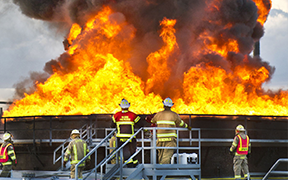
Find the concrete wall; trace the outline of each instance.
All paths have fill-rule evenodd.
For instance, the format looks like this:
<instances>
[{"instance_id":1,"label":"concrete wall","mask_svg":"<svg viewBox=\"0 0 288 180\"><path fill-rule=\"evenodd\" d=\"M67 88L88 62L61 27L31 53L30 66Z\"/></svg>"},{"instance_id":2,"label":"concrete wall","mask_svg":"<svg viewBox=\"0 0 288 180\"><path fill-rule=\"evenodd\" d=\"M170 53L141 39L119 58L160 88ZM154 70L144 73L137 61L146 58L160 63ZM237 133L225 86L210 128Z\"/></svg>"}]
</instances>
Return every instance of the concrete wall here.
<instances>
[{"instance_id":1,"label":"concrete wall","mask_svg":"<svg viewBox=\"0 0 288 180\"><path fill-rule=\"evenodd\" d=\"M230 146L234 135L234 129L240 123L244 125L251 140L272 140L271 142L252 142L252 153L249 162L250 172L267 172L278 158L288 158L288 123L287 118L279 117L269 118L254 116L196 116L180 115L183 120L194 128L201 128L201 138L208 139L214 138L219 139L230 139L231 142L203 142L201 148L202 170L202 177L233 177L232 158L228 152ZM61 117L27 118L27 117L15 119L11 121L6 120L5 130L12 132L16 140L22 139L27 140L31 140L30 143L15 143L15 149L19 164L13 169L24 170L59 170L60 162L53 166L53 151L58 147L60 143L45 143L40 140L48 139L51 135L53 140L58 139L64 139L68 138L72 129L79 128L85 124L97 122L96 127L101 128L109 127L111 119L111 115L105 115L97 116L94 115L90 116L67 116ZM104 137L104 130L97 135L99 139ZM283 140L287 142L273 143L273 140ZM98 157L104 156L104 151L98 153ZM2 123L0 129L4 132L4 124Z\"/></svg>"}]
</instances>

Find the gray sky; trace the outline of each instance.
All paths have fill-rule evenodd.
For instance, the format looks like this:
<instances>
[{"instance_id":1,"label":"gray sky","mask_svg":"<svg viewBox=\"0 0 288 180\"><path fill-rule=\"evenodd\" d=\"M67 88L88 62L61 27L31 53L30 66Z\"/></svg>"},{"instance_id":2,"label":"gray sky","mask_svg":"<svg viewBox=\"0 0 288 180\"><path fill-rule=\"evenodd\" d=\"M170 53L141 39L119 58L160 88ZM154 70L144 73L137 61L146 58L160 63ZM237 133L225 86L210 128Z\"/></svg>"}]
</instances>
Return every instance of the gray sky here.
<instances>
[{"instance_id":1,"label":"gray sky","mask_svg":"<svg viewBox=\"0 0 288 180\"><path fill-rule=\"evenodd\" d=\"M14 91L13 85L18 82L29 76L29 72L36 71L42 72L45 63L57 57L64 52L62 41L63 41L64 34L55 30L48 28L45 22L38 20L29 18L22 14L17 6L12 3L12 0L1 1L0 8L0 37L1 41L0 46L0 57L1 61L0 72L0 101L11 99ZM265 24L265 33L260 42L260 55L263 60L269 62L271 66L275 66L276 70L270 83L262 85L266 88L275 89L288 89L288 73L287 69L288 65L288 52L287 48L288 44L288 0L272 0L272 8Z\"/></svg>"}]
</instances>

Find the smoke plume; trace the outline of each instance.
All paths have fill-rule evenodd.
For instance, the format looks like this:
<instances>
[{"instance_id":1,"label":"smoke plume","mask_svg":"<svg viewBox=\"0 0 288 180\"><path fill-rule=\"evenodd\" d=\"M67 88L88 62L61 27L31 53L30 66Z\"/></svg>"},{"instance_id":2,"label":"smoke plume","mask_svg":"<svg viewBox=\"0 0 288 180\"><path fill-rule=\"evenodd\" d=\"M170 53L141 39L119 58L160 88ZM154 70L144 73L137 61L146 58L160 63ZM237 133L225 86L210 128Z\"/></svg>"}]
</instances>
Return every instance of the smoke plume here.
<instances>
[{"instance_id":1,"label":"smoke plume","mask_svg":"<svg viewBox=\"0 0 288 180\"><path fill-rule=\"evenodd\" d=\"M136 30L134 39L131 46L132 48L128 60L134 73L139 76L145 81L148 77L147 70L148 65L146 59L149 54L158 50L163 44L162 40L159 36L159 32L160 28L159 23L164 17L178 20L175 26L178 48L178 52L170 56L168 60L174 66L170 66L172 74L164 85L165 90L175 92L175 87L181 84L183 73L188 71L192 67L202 63L209 63L210 65L223 68L226 72L233 72L235 67L239 65L247 66L251 68L265 67L269 72L269 76L266 81L270 80L275 68L270 66L268 62L262 61L260 57L254 57L246 56L253 51L254 45L264 34L263 25L257 21L258 16L258 8L253 0L192 0L145 0L141 1L121 0L13 0L14 3L18 5L24 14L30 17L50 22L52 24L63 24L62 28L66 26L70 28L73 23L77 23L82 27L87 21L91 17L95 15L101 10L103 6L109 6L115 13L113 18L117 21L125 21ZM76 69L77 65L70 61L70 54L64 53L58 58L47 62L43 70L49 74L53 74L56 70L66 74ZM229 52L225 58L218 54L204 51L203 47L212 43L219 47L223 47L232 39L237 40L239 53ZM263 0L263 4L269 9L271 5L269 0ZM164 96L169 95L162 92L155 92ZM15 88L20 90L23 95L23 88ZM214 38L212 39L202 38L207 36ZM19 83L16 87L22 86L24 83Z\"/></svg>"}]
</instances>

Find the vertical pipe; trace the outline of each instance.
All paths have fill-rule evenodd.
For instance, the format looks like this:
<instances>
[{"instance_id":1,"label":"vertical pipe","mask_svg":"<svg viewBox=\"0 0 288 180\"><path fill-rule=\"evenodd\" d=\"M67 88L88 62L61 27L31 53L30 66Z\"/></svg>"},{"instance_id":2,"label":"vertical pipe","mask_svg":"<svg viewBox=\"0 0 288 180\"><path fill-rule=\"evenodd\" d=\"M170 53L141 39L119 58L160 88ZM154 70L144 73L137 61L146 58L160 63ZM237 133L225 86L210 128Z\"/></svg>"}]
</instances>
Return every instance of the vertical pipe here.
<instances>
[{"instance_id":1,"label":"vertical pipe","mask_svg":"<svg viewBox=\"0 0 288 180\"><path fill-rule=\"evenodd\" d=\"M49 139L50 137L49 141L49 145L52 146L52 115L50 118L50 126Z\"/></svg>"},{"instance_id":2,"label":"vertical pipe","mask_svg":"<svg viewBox=\"0 0 288 180\"><path fill-rule=\"evenodd\" d=\"M248 133L248 127L247 120L247 116L245 116L245 124L244 122L245 125L244 126L246 130L246 136Z\"/></svg>"},{"instance_id":3,"label":"vertical pipe","mask_svg":"<svg viewBox=\"0 0 288 180\"><path fill-rule=\"evenodd\" d=\"M6 118L4 118L4 134L6 131Z\"/></svg>"},{"instance_id":4,"label":"vertical pipe","mask_svg":"<svg viewBox=\"0 0 288 180\"><path fill-rule=\"evenodd\" d=\"M189 143L191 147L192 145L192 131L193 130L189 131L189 136L190 142ZM192 127L191 116L191 114L189 114L189 126Z\"/></svg>"},{"instance_id":5,"label":"vertical pipe","mask_svg":"<svg viewBox=\"0 0 288 180\"><path fill-rule=\"evenodd\" d=\"M0 117L2 117L3 113L3 108L1 106L0 111Z\"/></svg>"},{"instance_id":6,"label":"vertical pipe","mask_svg":"<svg viewBox=\"0 0 288 180\"><path fill-rule=\"evenodd\" d=\"M179 160L179 130L178 129L176 130L177 134L176 144L177 150L176 148L177 157L176 155L177 159L177 163L178 165L180 161Z\"/></svg>"},{"instance_id":7,"label":"vertical pipe","mask_svg":"<svg viewBox=\"0 0 288 180\"><path fill-rule=\"evenodd\" d=\"M152 151L152 156L153 160L152 158L153 162L152 160L153 163L154 168L155 167L157 160L156 161L157 155L156 140L156 128L153 128L153 135L152 148L153 146Z\"/></svg>"},{"instance_id":8,"label":"vertical pipe","mask_svg":"<svg viewBox=\"0 0 288 180\"><path fill-rule=\"evenodd\" d=\"M33 118L33 146L35 149L35 115Z\"/></svg>"},{"instance_id":9,"label":"vertical pipe","mask_svg":"<svg viewBox=\"0 0 288 180\"><path fill-rule=\"evenodd\" d=\"M120 151L120 179L122 180L123 178L123 158L124 160L123 153L123 148L121 148Z\"/></svg>"},{"instance_id":10,"label":"vertical pipe","mask_svg":"<svg viewBox=\"0 0 288 180\"><path fill-rule=\"evenodd\" d=\"M259 56L260 54L260 41L256 41L258 42L255 42L254 47L253 56L256 57L254 56Z\"/></svg>"},{"instance_id":11,"label":"vertical pipe","mask_svg":"<svg viewBox=\"0 0 288 180\"><path fill-rule=\"evenodd\" d=\"M141 145L143 149L142 150L142 161L141 159L143 165L144 163L144 130L145 126L141 132L142 140Z\"/></svg>"},{"instance_id":12,"label":"vertical pipe","mask_svg":"<svg viewBox=\"0 0 288 180\"><path fill-rule=\"evenodd\" d=\"M89 116L89 124L90 122L89 131L89 144L91 147L92 143L92 116Z\"/></svg>"}]
</instances>

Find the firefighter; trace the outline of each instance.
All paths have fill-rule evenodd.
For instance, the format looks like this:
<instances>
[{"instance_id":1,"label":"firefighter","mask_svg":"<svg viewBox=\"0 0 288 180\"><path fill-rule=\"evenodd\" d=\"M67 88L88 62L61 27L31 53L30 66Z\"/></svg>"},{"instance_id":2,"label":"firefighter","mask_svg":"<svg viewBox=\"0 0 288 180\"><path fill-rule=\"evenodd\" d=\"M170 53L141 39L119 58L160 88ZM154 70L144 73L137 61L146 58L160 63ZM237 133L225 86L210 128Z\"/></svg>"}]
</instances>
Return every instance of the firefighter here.
<instances>
[{"instance_id":1,"label":"firefighter","mask_svg":"<svg viewBox=\"0 0 288 180\"><path fill-rule=\"evenodd\" d=\"M75 177L75 165L83 158L88 154L89 150L87 146L87 144L84 140L80 139L80 134L79 130L75 129L71 131L71 137L72 141L70 142L64 155L64 166L65 166L69 159L69 156L71 160L71 164L70 171L71 171L70 176L73 180ZM83 163L78 166L78 178L81 178L82 180L82 173L85 167L85 160ZM90 156L89 156L86 162L87 166L89 166L90 162Z\"/></svg>"},{"instance_id":2,"label":"firefighter","mask_svg":"<svg viewBox=\"0 0 288 180\"><path fill-rule=\"evenodd\" d=\"M166 98L163 102L164 108L164 110L159 112L152 118L151 123L153 123L157 124L157 127L166 128L174 128L177 126L175 125L182 127L187 128L191 131L191 127L186 124L180 117L178 114L171 110L171 108L174 104L170 98ZM176 139L177 137L176 130L157 129L157 140L156 145L159 147L176 147ZM158 149L158 156L159 164L170 164L171 162L171 158L174 152L174 149Z\"/></svg>"},{"instance_id":3,"label":"firefighter","mask_svg":"<svg viewBox=\"0 0 288 180\"><path fill-rule=\"evenodd\" d=\"M135 126L140 127L144 126L144 124L140 117L133 112L128 110L130 106L130 104L126 99L122 99L119 105L121 107L121 111L115 113L112 117L111 127L113 128L117 128L116 138L117 136L117 146L120 147L132 136L134 135L134 128ZM123 147L124 164L136 151L137 145L136 138L133 138L130 142ZM127 163L127 167L132 168L137 166L138 165L138 161L135 157L128 162Z\"/></svg>"},{"instance_id":4,"label":"firefighter","mask_svg":"<svg viewBox=\"0 0 288 180\"><path fill-rule=\"evenodd\" d=\"M235 132L235 136L232 144L229 150L231 155L235 156L234 157L233 160L233 164L234 174L235 180L240 180L241 178L241 170L243 171L245 180L249 180L250 179L248 165L248 158L251 152L251 145L249 137L245 133L246 130L245 129L243 125L240 124L236 127Z\"/></svg>"},{"instance_id":5,"label":"firefighter","mask_svg":"<svg viewBox=\"0 0 288 180\"><path fill-rule=\"evenodd\" d=\"M3 134L3 138L4 142L1 146L0 149L0 158L1 166L3 166L2 171L0 175L0 177L11 177L11 175L12 165L16 166L17 165L17 161L16 156L13 145L12 137L13 137L11 133L7 132Z\"/></svg>"}]
</instances>

